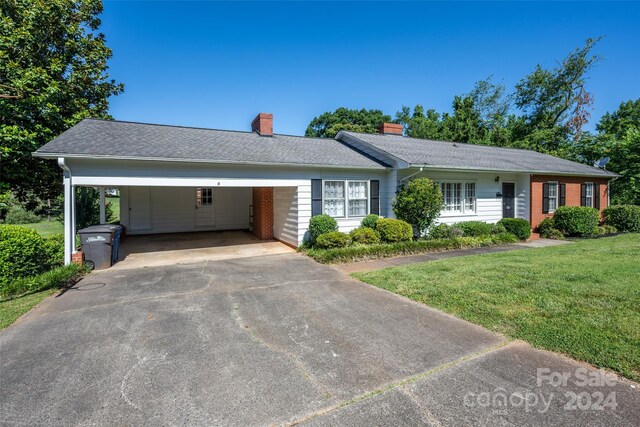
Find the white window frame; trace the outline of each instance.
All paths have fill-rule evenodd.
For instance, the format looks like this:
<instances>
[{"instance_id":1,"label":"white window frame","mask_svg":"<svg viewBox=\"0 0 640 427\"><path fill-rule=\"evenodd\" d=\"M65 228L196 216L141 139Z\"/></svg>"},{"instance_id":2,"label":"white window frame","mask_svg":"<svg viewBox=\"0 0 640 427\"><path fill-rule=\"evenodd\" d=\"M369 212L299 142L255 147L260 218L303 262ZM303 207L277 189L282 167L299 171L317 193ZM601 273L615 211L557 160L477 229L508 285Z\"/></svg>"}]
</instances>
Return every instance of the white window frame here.
<instances>
[{"instance_id":1,"label":"white window frame","mask_svg":"<svg viewBox=\"0 0 640 427\"><path fill-rule=\"evenodd\" d=\"M595 196L594 191L595 193L595 187L593 182L585 182L585 196L586 206L589 207L594 207ZM590 201L587 195L587 189L590 188L591 192Z\"/></svg>"},{"instance_id":2,"label":"white window frame","mask_svg":"<svg viewBox=\"0 0 640 427\"><path fill-rule=\"evenodd\" d=\"M363 218L370 213L370 208L371 195L370 190L370 180L364 179L322 179L322 213L325 214L325 182L344 182L344 216L334 216L332 217L338 219L357 218ZM367 188L366 209L366 213L362 215L353 216L349 215L349 182L362 182L366 183ZM353 200L364 200L359 198ZM335 200L333 199L327 199L330 200Z\"/></svg>"},{"instance_id":3,"label":"white window frame","mask_svg":"<svg viewBox=\"0 0 640 427\"><path fill-rule=\"evenodd\" d=\"M558 181L548 181L547 183L549 187L549 191L548 204L547 209L548 213L553 213L558 209L559 205L559 185ZM554 185L555 187L555 196L551 198L551 186ZM555 198L555 208L551 209L551 200Z\"/></svg>"},{"instance_id":4,"label":"white window frame","mask_svg":"<svg viewBox=\"0 0 640 427\"><path fill-rule=\"evenodd\" d=\"M199 207L208 207L213 205L213 187L197 187L196 190L196 205ZM205 197L205 190L208 193ZM199 191L199 196L198 194Z\"/></svg>"},{"instance_id":5,"label":"white window frame","mask_svg":"<svg viewBox=\"0 0 640 427\"><path fill-rule=\"evenodd\" d=\"M460 193L460 210L446 211L444 205L440 217L474 216L477 216L478 204L478 187L477 180L437 180L436 182L442 192L442 184L452 183L453 184L460 184L461 188ZM466 193L466 184L474 184L474 209L467 208ZM443 195L443 202L444 200L444 193Z\"/></svg>"}]
</instances>

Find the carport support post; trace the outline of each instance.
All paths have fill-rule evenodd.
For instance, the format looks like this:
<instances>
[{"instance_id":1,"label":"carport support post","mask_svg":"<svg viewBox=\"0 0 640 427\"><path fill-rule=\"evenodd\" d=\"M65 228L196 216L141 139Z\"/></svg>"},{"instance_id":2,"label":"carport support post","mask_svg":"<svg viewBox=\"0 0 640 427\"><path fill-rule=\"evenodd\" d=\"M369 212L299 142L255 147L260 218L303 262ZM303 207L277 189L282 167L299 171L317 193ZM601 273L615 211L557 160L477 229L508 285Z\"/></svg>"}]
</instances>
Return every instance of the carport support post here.
<instances>
[{"instance_id":1,"label":"carport support post","mask_svg":"<svg viewBox=\"0 0 640 427\"><path fill-rule=\"evenodd\" d=\"M100 224L106 224L106 215L105 194L105 188L100 186L99 191L99 204L100 214L99 212L100 218Z\"/></svg>"},{"instance_id":2,"label":"carport support post","mask_svg":"<svg viewBox=\"0 0 640 427\"><path fill-rule=\"evenodd\" d=\"M72 258L72 254L76 252L75 237L75 187L72 185L70 171L64 169L64 249L64 261L65 265L70 265Z\"/></svg>"}]
</instances>

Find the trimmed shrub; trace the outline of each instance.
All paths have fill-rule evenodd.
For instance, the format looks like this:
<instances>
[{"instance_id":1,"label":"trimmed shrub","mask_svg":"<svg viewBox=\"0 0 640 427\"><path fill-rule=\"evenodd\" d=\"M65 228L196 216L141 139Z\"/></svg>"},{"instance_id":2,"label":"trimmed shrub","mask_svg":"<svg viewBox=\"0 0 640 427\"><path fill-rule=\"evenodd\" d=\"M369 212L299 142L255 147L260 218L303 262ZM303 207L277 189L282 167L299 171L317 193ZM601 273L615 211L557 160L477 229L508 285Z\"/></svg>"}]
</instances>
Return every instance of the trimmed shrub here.
<instances>
[{"instance_id":1,"label":"trimmed shrub","mask_svg":"<svg viewBox=\"0 0 640 427\"><path fill-rule=\"evenodd\" d=\"M320 235L339 230L338 229L338 225L336 220L330 216L325 214L320 214L322 215L317 215L310 218L309 225L310 240L312 244L316 242L316 240Z\"/></svg>"},{"instance_id":2,"label":"trimmed shrub","mask_svg":"<svg viewBox=\"0 0 640 427\"><path fill-rule=\"evenodd\" d=\"M481 221L465 221L454 224L455 227L461 228L465 236L471 237L486 236L492 234L492 225Z\"/></svg>"},{"instance_id":3,"label":"trimmed shrub","mask_svg":"<svg viewBox=\"0 0 640 427\"><path fill-rule=\"evenodd\" d=\"M49 261L51 265L62 265L64 262L64 236L61 234L59 234L44 238L44 250Z\"/></svg>"},{"instance_id":4,"label":"trimmed shrub","mask_svg":"<svg viewBox=\"0 0 640 427\"><path fill-rule=\"evenodd\" d=\"M502 218L497 224L504 226L507 232L512 234L521 240L525 240L529 238L531 233L530 223L527 220L519 218Z\"/></svg>"},{"instance_id":5,"label":"trimmed shrub","mask_svg":"<svg viewBox=\"0 0 640 427\"><path fill-rule=\"evenodd\" d=\"M428 178L418 178L402 184L396 193L396 197L393 201L393 210L397 218L405 221L413 227L414 237L423 236L439 216L443 205L443 201L440 186Z\"/></svg>"},{"instance_id":6,"label":"trimmed shrub","mask_svg":"<svg viewBox=\"0 0 640 427\"><path fill-rule=\"evenodd\" d=\"M49 258L45 241L36 231L23 227L12 225L0 225L0 287L11 281L18 278L33 276L41 273L49 269L52 264Z\"/></svg>"},{"instance_id":7,"label":"trimmed shrub","mask_svg":"<svg viewBox=\"0 0 640 427\"><path fill-rule=\"evenodd\" d=\"M546 238L546 234L547 235L553 232L553 230L557 230L554 219L553 217L547 217L539 224L537 228L537 232L541 235L539 236Z\"/></svg>"},{"instance_id":8,"label":"trimmed shrub","mask_svg":"<svg viewBox=\"0 0 640 427\"><path fill-rule=\"evenodd\" d=\"M317 237L315 246L319 248L329 249L334 248L340 248L348 246L351 244L351 237L344 233L337 231L330 231L332 232L324 233Z\"/></svg>"},{"instance_id":9,"label":"trimmed shrub","mask_svg":"<svg viewBox=\"0 0 640 427\"><path fill-rule=\"evenodd\" d=\"M454 226L450 228L450 237L453 238L458 237L462 237L464 236L464 232L461 228Z\"/></svg>"},{"instance_id":10,"label":"trimmed shrub","mask_svg":"<svg viewBox=\"0 0 640 427\"><path fill-rule=\"evenodd\" d=\"M495 235L500 234L507 233L507 231L503 224L492 224L491 227L491 234Z\"/></svg>"},{"instance_id":11,"label":"trimmed shrub","mask_svg":"<svg viewBox=\"0 0 640 427\"><path fill-rule=\"evenodd\" d=\"M564 234L559 230L554 228L546 231L544 235L540 232L541 237L549 239L560 240L564 240L565 238Z\"/></svg>"},{"instance_id":12,"label":"trimmed shrub","mask_svg":"<svg viewBox=\"0 0 640 427\"><path fill-rule=\"evenodd\" d=\"M429 234L429 238L434 239L441 239L450 238L451 236L451 226L448 225L443 223L438 225L431 228Z\"/></svg>"},{"instance_id":13,"label":"trimmed shrub","mask_svg":"<svg viewBox=\"0 0 640 427\"><path fill-rule=\"evenodd\" d=\"M434 239L381 244L352 246L332 249L320 249L316 248L307 250L306 254L317 261L323 263L339 263L370 259L375 259L395 256L416 254L458 249L473 248L509 244L518 242L517 238L509 232L497 235L478 237L462 237L446 239Z\"/></svg>"},{"instance_id":14,"label":"trimmed shrub","mask_svg":"<svg viewBox=\"0 0 640 427\"><path fill-rule=\"evenodd\" d=\"M566 235L582 237L583 236L593 236L599 223L599 211L595 208L580 206L561 206L556 211L554 215L554 222L557 229L561 231Z\"/></svg>"},{"instance_id":15,"label":"trimmed shrub","mask_svg":"<svg viewBox=\"0 0 640 427\"><path fill-rule=\"evenodd\" d=\"M603 210L604 223L607 225L613 226L620 232L640 232L640 206L632 205L614 205Z\"/></svg>"},{"instance_id":16,"label":"trimmed shrub","mask_svg":"<svg viewBox=\"0 0 640 427\"><path fill-rule=\"evenodd\" d=\"M18 205L14 205L8 208L4 221L5 224L24 224L37 223L42 219L39 216L32 212L26 210Z\"/></svg>"},{"instance_id":17,"label":"trimmed shrub","mask_svg":"<svg viewBox=\"0 0 640 427\"><path fill-rule=\"evenodd\" d=\"M614 234L618 233L618 231L616 227L610 225L606 225L606 224L602 226L605 232L605 234Z\"/></svg>"},{"instance_id":18,"label":"trimmed shrub","mask_svg":"<svg viewBox=\"0 0 640 427\"><path fill-rule=\"evenodd\" d=\"M376 227L383 242L400 242L413 240L413 230L411 225L404 221L397 219L382 218L377 221Z\"/></svg>"},{"instance_id":19,"label":"trimmed shrub","mask_svg":"<svg viewBox=\"0 0 640 427\"><path fill-rule=\"evenodd\" d=\"M380 237L379 233L375 230L371 228L365 226L355 229L350 232L350 237L354 243L367 244L375 244L380 243Z\"/></svg>"},{"instance_id":20,"label":"trimmed shrub","mask_svg":"<svg viewBox=\"0 0 640 427\"><path fill-rule=\"evenodd\" d=\"M376 224L379 218L380 218L378 215L374 214L370 214L363 218L363 219L361 223L361 227L364 227L369 228L375 230L376 228Z\"/></svg>"}]
</instances>

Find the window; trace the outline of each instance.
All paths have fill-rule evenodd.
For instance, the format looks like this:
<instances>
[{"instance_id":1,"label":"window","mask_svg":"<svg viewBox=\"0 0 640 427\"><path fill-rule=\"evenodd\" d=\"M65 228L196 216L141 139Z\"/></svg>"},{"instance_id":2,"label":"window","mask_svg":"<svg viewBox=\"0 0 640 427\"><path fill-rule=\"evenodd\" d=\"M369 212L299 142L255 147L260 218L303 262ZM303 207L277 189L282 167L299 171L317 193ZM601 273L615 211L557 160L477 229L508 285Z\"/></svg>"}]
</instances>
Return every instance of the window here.
<instances>
[{"instance_id":1,"label":"window","mask_svg":"<svg viewBox=\"0 0 640 427\"><path fill-rule=\"evenodd\" d=\"M548 207L548 212L553 212L557 209L558 205L558 183L556 182L549 182L548 185L549 190Z\"/></svg>"},{"instance_id":2,"label":"window","mask_svg":"<svg viewBox=\"0 0 640 427\"><path fill-rule=\"evenodd\" d=\"M212 204L212 188L197 188L196 191L196 203L198 207L203 206L211 206Z\"/></svg>"},{"instance_id":3,"label":"window","mask_svg":"<svg viewBox=\"0 0 640 427\"><path fill-rule=\"evenodd\" d=\"M368 198L368 185L367 181L348 181L348 201L349 215L350 217L365 216L367 215Z\"/></svg>"},{"instance_id":4,"label":"window","mask_svg":"<svg viewBox=\"0 0 640 427\"><path fill-rule=\"evenodd\" d=\"M323 182L323 212L328 215L338 218L345 217L362 217L367 215L369 206L369 181L361 180L347 181L329 180Z\"/></svg>"},{"instance_id":5,"label":"window","mask_svg":"<svg viewBox=\"0 0 640 427\"><path fill-rule=\"evenodd\" d=\"M324 213L333 217L345 217L345 181L324 181Z\"/></svg>"},{"instance_id":6,"label":"window","mask_svg":"<svg viewBox=\"0 0 640 427\"><path fill-rule=\"evenodd\" d=\"M585 183L585 206L592 207L594 206L593 187L593 183Z\"/></svg>"},{"instance_id":7,"label":"window","mask_svg":"<svg viewBox=\"0 0 640 427\"><path fill-rule=\"evenodd\" d=\"M457 214L470 214L476 212L476 184L473 182L467 182L463 183L459 182L440 182L444 205L443 211L446 213Z\"/></svg>"}]
</instances>

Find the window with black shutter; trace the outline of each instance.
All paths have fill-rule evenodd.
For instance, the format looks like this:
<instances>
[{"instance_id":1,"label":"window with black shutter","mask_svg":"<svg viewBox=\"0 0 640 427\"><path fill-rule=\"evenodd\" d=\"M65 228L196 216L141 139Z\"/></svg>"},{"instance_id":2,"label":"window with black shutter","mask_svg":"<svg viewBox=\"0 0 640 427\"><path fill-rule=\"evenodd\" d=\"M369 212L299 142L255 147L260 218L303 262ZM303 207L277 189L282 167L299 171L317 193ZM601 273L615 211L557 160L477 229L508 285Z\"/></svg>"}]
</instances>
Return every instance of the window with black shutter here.
<instances>
[{"instance_id":1,"label":"window with black shutter","mask_svg":"<svg viewBox=\"0 0 640 427\"><path fill-rule=\"evenodd\" d=\"M563 184L559 184L559 206L565 206L566 202L566 184L562 183Z\"/></svg>"},{"instance_id":2,"label":"window with black shutter","mask_svg":"<svg viewBox=\"0 0 640 427\"><path fill-rule=\"evenodd\" d=\"M599 211L600 207L600 184L594 184L594 190L593 194L594 200L594 208L598 209Z\"/></svg>"},{"instance_id":3,"label":"window with black shutter","mask_svg":"<svg viewBox=\"0 0 640 427\"><path fill-rule=\"evenodd\" d=\"M313 216L322 214L322 179L311 179L311 189L312 209L311 215Z\"/></svg>"},{"instance_id":4,"label":"window with black shutter","mask_svg":"<svg viewBox=\"0 0 640 427\"><path fill-rule=\"evenodd\" d=\"M549 213L549 183L543 183L543 192L542 211L544 214Z\"/></svg>"},{"instance_id":5,"label":"window with black shutter","mask_svg":"<svg viewBox=\"0 0 640 427\"><path fill-rule=\"evenodd\" d=\"M587 185L583 183L582 185L581 183L581 206L587 206L587 197L586 193L587 191L586 189Z\"/></svg>"},{"instance_id":6,"label":"window with black shutter","mask_svg":"<svg viewBox=\"0 0 640 427\"><path fill-rule=\"evenodd\" d=\"M379 180L370 180L370 213L378 215L380 214L379 191Z\"/></svg>"}]
</instances>

